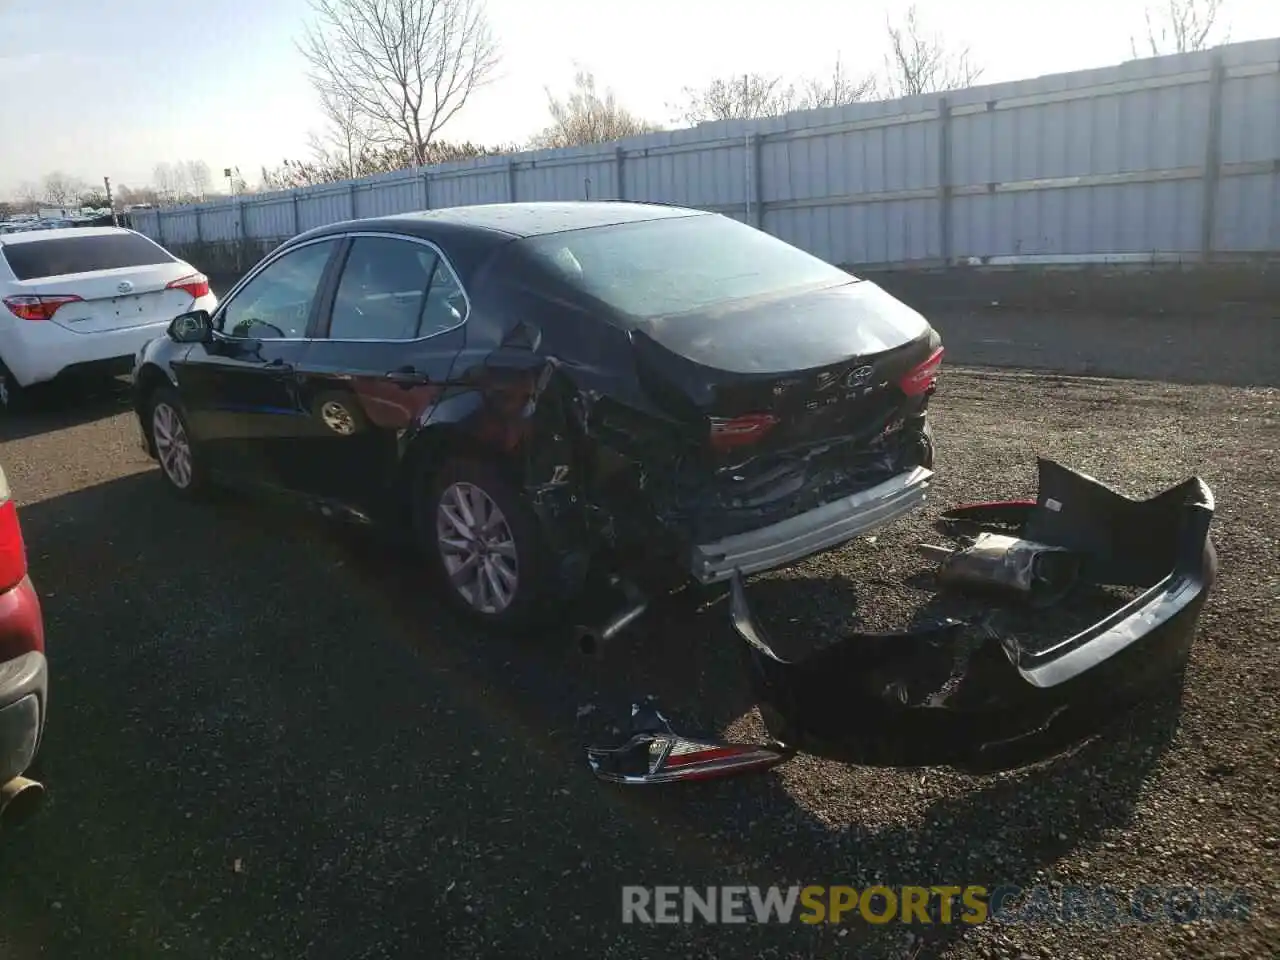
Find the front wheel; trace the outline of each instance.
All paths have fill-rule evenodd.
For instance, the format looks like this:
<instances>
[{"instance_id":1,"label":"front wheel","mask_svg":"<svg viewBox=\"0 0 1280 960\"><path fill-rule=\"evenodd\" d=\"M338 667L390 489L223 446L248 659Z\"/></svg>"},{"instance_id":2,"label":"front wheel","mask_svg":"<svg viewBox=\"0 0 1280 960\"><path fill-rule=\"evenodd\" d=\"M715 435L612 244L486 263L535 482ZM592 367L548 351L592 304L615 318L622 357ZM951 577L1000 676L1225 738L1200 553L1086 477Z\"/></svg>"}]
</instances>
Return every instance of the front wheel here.
<instances>
[{"instance_id":1,"label":"front wheel","mask_svg":"<svg viewBox=\"0 0 1280 960\"><path fill-rule=\"evenodd\" d=\"M195 497L205 490L206 480L199 452L190 430L177 393L168 387L159 387L148 398L146 426L164 479L171 490L185 497Z\"/></svg>"},{"instance_id":2,"label":"front wheel","mask_svg":"<svg viewBox=\"0 0 1280 960\"><path fill-rule=\"evenodd\" d=\"M548 573L552 568L539 523L531 508L494 465L481 461L451 460L432 478L418 501L415 520L419 541L450 602L471 619L491 628L509 630L531 627L546 615Z\"/></svg>"}]
</instances>

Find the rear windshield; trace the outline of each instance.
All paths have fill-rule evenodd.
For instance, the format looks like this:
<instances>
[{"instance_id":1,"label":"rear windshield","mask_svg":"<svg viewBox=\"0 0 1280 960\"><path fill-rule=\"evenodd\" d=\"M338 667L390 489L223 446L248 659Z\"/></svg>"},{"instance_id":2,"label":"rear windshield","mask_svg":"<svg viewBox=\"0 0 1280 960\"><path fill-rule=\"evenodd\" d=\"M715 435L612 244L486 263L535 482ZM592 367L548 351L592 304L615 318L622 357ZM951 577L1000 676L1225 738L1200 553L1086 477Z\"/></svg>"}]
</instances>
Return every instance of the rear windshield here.
<instances>
[{"instance_id":1,"label":"rear windshield","mask_svg":"<svg viewBox=\"0 0 1280 960\"><path fill-rule=\"evenodd\" d=\"M621 313L636 319L693 312L730 301L848 283L854 279L849 274L770 235L723 216L697 215L585 229L529 238L518 243L542 267Z\"/></svg>"},{"instance_id":2,"label":"rear windshield","mask_svg":"<svg viewBox=\"0 0 1280 960\"><path fill-rule=\"evenodd\" d=\"M135 233L115 233L70 237L66 236L44 240L31 240L5 245L0 250L19 281L120 268L172 263L174 258L157 245Z\"/></svg>"}]
</instances>

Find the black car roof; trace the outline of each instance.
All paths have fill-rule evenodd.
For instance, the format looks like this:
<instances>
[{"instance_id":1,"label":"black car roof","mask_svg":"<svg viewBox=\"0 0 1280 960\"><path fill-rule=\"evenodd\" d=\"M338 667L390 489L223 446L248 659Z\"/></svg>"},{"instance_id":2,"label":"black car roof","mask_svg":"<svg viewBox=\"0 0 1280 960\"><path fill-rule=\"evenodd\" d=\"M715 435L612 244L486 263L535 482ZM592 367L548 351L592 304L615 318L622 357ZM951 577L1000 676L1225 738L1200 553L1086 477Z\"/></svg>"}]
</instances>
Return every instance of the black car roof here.
<instances>
[{"instance_id":1,"label":"black car roof","mask_svg":"<svg viewBox=\"0 0 1280 960\"><path fill-rule=\"evenodd\" d=\"M386 230L431 238L441 233L474 232L498 235L505 239L520 238L607 225L705 214L705 211L657 204L599 201L541 202L487 204L452 207L334 223L310 231L304 236L313 237L355 229Z\"/></svg>"},{"instance_id":2,"label":"black car roof","mask_svg":"<svg viewBox=\"0 0 1280 960\"><path fill-rule=\"evenodd\" d=\"M702 215L708 215L706 211L664 205L613 201L580 201L576 202L537 202L470 205L338 222L315 228L288 241L289 246L324 236L359 231L398 233L430 240L442 246L465 281L473 269L479 266L495 248L515 239L616 224Z\"/></svg>"}]
</instances>

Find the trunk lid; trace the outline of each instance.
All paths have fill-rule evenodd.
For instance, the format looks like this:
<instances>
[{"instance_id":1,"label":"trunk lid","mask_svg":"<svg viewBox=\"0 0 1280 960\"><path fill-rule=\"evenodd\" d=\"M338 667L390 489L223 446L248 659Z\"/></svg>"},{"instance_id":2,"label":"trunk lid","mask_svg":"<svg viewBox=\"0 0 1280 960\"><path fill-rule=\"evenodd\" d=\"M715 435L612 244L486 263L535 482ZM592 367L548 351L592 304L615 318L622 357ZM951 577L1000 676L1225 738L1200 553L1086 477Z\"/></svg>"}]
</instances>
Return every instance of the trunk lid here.
<instances>
[{"instance_id":1,"label":"trunk lid","mask_svg":"<svg viewBox=\"0 0 1280 960\"><path fill-rule=\"evenodd\" d=\"M73 296L81 298L61 305L50 321L75 333L90 334L168 321L177 315L191 309L195 299L188 290L168 288L168 284L194 273L186 264L174 263L127 267L41 278L13 283L11 289L15 295L48 297Z\"/></svg>"},{"instance_id":2,"label":"trunk lid","mask_svg":"<svg viewBox=\"0 0 1280 960\"><path fill-rule=\"evenodd\" d=\"M941 342L923 317L873 284L863 281L798 295L732 304L692 316L666 317L640 324L633 339L640 376L657 403L692 423L702 420L711 461L719 465L833 442L870 443L920 407L922 399L903 390L901 381L935 352ZM712 433L736 422L743 432L711 442Z\"/></svg>"}]
</instances>

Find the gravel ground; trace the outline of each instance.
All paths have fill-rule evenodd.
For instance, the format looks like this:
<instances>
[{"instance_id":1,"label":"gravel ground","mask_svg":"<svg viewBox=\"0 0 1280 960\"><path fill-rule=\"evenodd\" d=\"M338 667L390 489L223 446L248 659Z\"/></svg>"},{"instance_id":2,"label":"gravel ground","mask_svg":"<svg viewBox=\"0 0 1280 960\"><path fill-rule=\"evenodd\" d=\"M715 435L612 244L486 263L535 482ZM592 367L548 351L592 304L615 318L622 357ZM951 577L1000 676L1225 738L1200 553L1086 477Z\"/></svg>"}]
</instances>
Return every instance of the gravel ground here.
<instances>
[{"instance_id":1,"label":"gravel ground","mask_svg":"<svg viewBox=\"0 0 1280 960\"><path fill-rule=\"evenodd\" d=\"M928 538L939 507L963 500L1034 492L1036 454L1052 457L1138 496L1200 473L1216 492L1221 579L1207 607L1180 701L1158 702L1064 759L1017 773L977 778L936 769L875 770L802 757L768 774L671 790L625 791L594 782L580 753L594 722L621 713L633 695L653 693L681 724L740 733L757 727L723 606L659 610L598 661L580 660L561 636L506 642L479 637L438 606L411 560L365 537L232 495L195 507L166 496L118 395L99 396L0 427L1 458L20 503L35 579L45 599L55 696L40 773L51 789L45 810L0 843L0 956L382 957L447 956L1271 957L1280 953L1277 684L1280 391L949 369L934 405L941 472L929 509L868 540L752 583L750 593L780 644L793 648L854 625L893 626L911 618L926 594L901 584L923 565L910 548ZM618 920L621 884L1099 884L1127 891L1145 884L1245 889L1255 907L1247 922L1096 929L1038 924L933 927L625 926Z\"/></svg>"}]
</instances>

